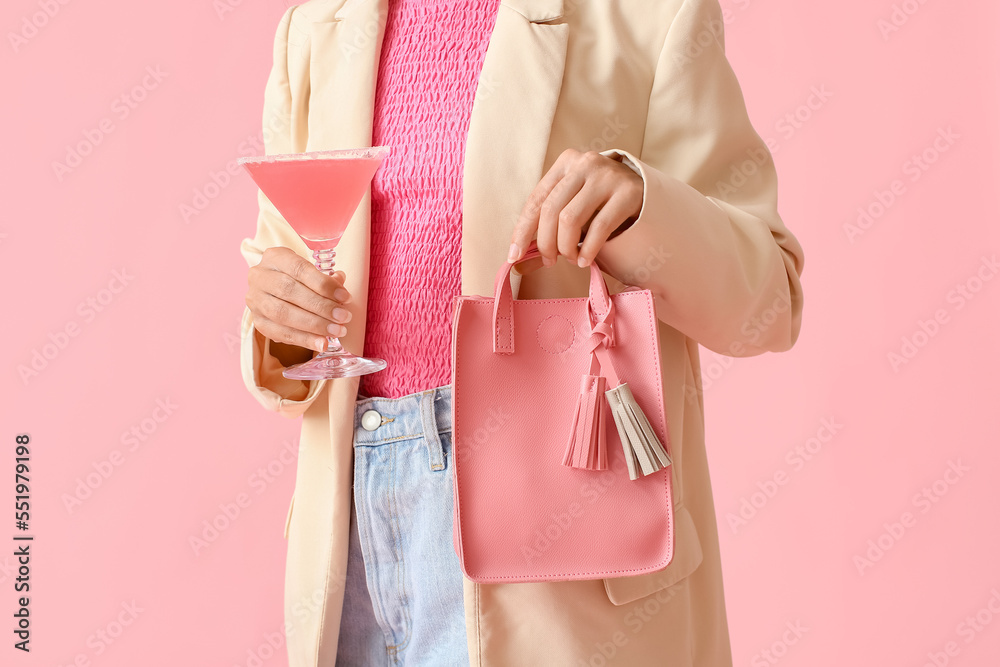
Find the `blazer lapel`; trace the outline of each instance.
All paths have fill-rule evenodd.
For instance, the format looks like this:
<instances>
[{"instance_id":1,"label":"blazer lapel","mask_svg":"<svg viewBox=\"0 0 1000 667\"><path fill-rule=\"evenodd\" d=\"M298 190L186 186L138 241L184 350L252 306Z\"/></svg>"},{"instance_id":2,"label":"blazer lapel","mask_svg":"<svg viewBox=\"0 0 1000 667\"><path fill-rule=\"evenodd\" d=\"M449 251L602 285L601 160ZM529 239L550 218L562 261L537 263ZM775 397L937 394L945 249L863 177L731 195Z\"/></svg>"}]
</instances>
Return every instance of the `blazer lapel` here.
<instances>
[{"instance_id":1,"label":"blazer lapel","mask_svg":"<svg viewBox=\"0 0 1000 667\"><path fill-rule=\"evenodd\" d=\"M563 12L563 0L502 0L484 60L471 114L464 160L462 242L462 294L493 294L496 269L505 261L514 224L527 197L543 174L551 125L560 91L566 54L568 23L547 23L559 18Z\"/></svg>"},{"instance_id":2,"label":"blazer lapel","mask_svg":"<svg viewBox=\"0 0 1000 667\"><path fill-rule=\"evenodd\" d=\"M501 0L473 101L464 159L461 288L463 294L492 294L495 270L505 259L512 229L526 198L542 175L551 125L560 92L567 47L568 24L555 22L563 13L565 0ZM389 0L326 0L309 6L310 44L307 151L371 146L376 80ZM370 240L370 194L366 194L339 244L336 265L347 274L347 286L355 299L354 317L342 344L351 352L361 355L365 332Z\"/></svg>"}]
</instances>

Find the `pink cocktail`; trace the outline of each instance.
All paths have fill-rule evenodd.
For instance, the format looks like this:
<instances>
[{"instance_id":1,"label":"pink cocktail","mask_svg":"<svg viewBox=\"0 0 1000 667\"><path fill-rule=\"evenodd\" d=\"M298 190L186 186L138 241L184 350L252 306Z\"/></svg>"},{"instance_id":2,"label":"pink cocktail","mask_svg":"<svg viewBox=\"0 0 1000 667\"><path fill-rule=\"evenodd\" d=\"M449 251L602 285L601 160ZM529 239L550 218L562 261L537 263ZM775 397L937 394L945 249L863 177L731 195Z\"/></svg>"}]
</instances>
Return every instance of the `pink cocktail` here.
<instances>
[{"instance_id":1,"label":"pink cocktail","mask_svg":"<svg viewBox=\"0 0 1000 667\"><path fill-rule=\"evenodd\" d=\"M380 164L390 151L388 146L321 151L240 158L237 162L242 165L266 197L312 251L317 268L329 275L333 273L336 247ZM357 356L345 351L336 337L328 336L326 351L307 362L289 367L283 371L283 376L294 379L321 379L361 375L385 369L385 360Z\"/></svg>"}]
</instances>

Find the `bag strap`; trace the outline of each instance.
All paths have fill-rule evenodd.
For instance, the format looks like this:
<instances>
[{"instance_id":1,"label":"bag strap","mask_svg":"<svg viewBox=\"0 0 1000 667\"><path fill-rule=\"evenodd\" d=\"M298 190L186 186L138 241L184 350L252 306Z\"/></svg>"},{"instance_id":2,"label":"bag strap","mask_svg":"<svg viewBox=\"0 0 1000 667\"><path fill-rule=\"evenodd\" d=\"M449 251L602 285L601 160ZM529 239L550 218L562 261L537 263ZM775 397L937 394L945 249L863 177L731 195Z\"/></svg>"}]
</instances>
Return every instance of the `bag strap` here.
<instances>
[{"instance_id":1,"label":"bag strap","mask_svg":"<svg viewBox=\"0 0 1000 667\"><path fill-rule=\"evenodd\" d=\"M493 319L493 353L498 354L514 354L514 323L512 290L510 280L510 271L515 264L540 256L535 239L532 240L523 256L514 262L506 262L499 268L495 280ZM591 262L590 267L591 271L589 293L588 310L592 325L595 321L605 323L611 332L613 330L613 306L603 274L595 262ZM611 339L613 345L613 335Z\"/></svg>"}]
</instances>

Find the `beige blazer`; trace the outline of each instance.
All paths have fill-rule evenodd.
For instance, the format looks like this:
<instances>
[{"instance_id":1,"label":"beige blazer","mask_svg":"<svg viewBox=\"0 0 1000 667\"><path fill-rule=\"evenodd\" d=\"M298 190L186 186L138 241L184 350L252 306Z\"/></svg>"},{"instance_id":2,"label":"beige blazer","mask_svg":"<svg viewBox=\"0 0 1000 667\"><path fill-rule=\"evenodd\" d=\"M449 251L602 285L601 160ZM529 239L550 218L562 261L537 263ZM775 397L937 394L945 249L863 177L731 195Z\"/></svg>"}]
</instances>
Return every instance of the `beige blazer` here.
<instances>
[{"instance_id":1,"label":"beige blazer","mask_svg":"<svg viewBox=\"0 0 1000 667\"><path fill-rule=\"evenodd\" d=\"M563 149L594 150L630 161L644 179L644 205L635 224L605 244L596 259L614 293L628 283L651 289L655 296L662 356L663 392L670 433L676 525L674 558L663 571L642 576L578 582L481 585L465 580L465 611L471 665L505 666L614 664L719 667L731 664L717 527L705 447L698 344L731 357L789 350L798 338L801 323L803 250L777 213L775 169L768 148L750 124L738 81L725 57L719 0L501 0L471 112L464 168L461 293L491 295L495 271L505 260L514 223L530 191ZM333 667L343 602L353 464L352 437L358 378L306 382L287 380L247 309L242 322L241 368L247 387L265 408L290 418L303 417L296 480L285 529L288 547L284 595L290 667ZM263 122L267 154L371 146L374 90L388 0L311 0L286 10L276 31L273 66L265 90ZM370 227L370 195L365 196L337 250L337 264L353 297L345 348L360 355L365 335ZM589 272L561 258L554 268L532 272L521 279L520 298L585 296ZM240 251L252 266L267 247L283 245L311 258L309 251L262 195L256 235L243 241ZM714 442L716 448L736 447L739 443Z\"/></svg>"}]
</instances>

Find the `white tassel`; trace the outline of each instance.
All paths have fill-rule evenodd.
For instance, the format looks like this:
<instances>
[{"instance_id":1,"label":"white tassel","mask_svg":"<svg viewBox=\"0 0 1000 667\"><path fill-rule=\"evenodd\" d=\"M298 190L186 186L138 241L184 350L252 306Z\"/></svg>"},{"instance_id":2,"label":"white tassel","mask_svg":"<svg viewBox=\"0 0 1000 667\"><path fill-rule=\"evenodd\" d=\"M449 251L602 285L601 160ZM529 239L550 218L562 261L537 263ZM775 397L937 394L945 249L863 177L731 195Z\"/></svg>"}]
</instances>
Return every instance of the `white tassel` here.
<instances>
[{"instance_id":1,"label":"white tassel","mask_svg":"<svg viewBox=\"0 0 1000 667\"><path fill-rule=\"evenodd\" d=\"M633 395L626 382L606 391L605 395L610 406L623 448L631 480L636 480L640 475L648 475L671 464L671 459Z\"/></svg>"}]
</instances>

